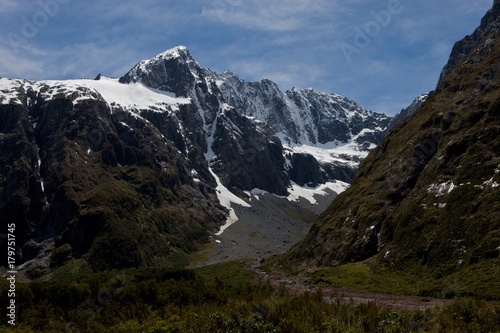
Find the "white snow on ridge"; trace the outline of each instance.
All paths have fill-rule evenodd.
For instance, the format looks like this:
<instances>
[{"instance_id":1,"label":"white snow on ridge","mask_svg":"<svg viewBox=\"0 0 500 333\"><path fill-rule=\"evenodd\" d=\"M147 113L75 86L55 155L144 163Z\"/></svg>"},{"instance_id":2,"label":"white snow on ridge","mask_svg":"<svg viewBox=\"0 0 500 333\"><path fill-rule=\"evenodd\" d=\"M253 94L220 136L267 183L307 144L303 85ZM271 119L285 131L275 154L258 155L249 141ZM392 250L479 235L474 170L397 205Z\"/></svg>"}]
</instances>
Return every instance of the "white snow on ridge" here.
<instances>
[{"instance_id":1,"label":"white snow on ridge","mask_svg":"<svg viewBox=\"0 0 500 333\"><path fill-rule=\"evenodd\" d=\"M350 185L350 184L338 180L333 182L328 182L315 187L310 187L306 186L302 187L292 182L292 186L289 189L290 195L286 198L290 201L297 201L301 198L308 200L312 204L317 204L317 200L313 197L316 195L325 195L329 194L325 191L328 189L335 192L339 194L346 190Z\"/></svg>"},{"instance_id":2,"label":"white snow on ridge","mask_svg":"<svg viewBox=\"0 0 500 333\"><path fill-rule=\"evenodd\" d=\"M59 83L68 86L68 88L86 87L96 91L101 95L108 104L113 104L120 105L124 107L129 107L143 109L149 108L151 106L173 105L188 104L192 101L188 98L179 98L170 93L165 92L147 87L141 83L135 83L125 84L119 83L117 79L108 78L101 76L101 80L92 80L88 79L56 81L39 81L51 85Z\"/></svg>"},{"instance_id":3,"label":"white snow on ridge","mask_svg":"<svg viewBox=\"0 0 500 333\"><path fill-rule=\"evenodd\" d=\"M18 97L18 91L22 86L27 81L18 79L0 78L0 104L22 104Z\"/></svg>"},{"instance_id":4,"label":"white snow on ridge","mask_svg":"<svg viewBox=\"0 0 500 333\"><path fill-rule=\"evenodd\" d=\"M364 158L368 155L368 151L360 150L357 147L359 146L355 143L347 143L349 144L332 142L326 144L306 145L305 144L292 146L286 144L282 141L283 145L288 152L310 154L320 163L327 164L338 162L354 167L358 167L360 159Z\"/></svg>"},{"instance_id":5,"label":"white snow on ridge","mask_svg":"<svg viewBox=\"0 0 500 333\"><path fill-rule=\"evenodd\" d=\"M151 107L160 107L168 105L174 110L178 105L191 103L191 98L177 97L174 94L147 87L141 83L121 84L117 79L107 78L102 75L100 80L85 79L71 80L50 80L33 82L29 81L0 78L0 103L7 104L12 100L17 103L21 103L18 97L17 89L24 85L25 89L31 88L36 91L40 92L46 99L53 98L61 94L70 95L74 98L73 102L95 98L97 98L90 93L94 92L102 96L105 101L110 105L121 106L125 108L146 109L151 109Z\"/></svg>"}]
</instances>

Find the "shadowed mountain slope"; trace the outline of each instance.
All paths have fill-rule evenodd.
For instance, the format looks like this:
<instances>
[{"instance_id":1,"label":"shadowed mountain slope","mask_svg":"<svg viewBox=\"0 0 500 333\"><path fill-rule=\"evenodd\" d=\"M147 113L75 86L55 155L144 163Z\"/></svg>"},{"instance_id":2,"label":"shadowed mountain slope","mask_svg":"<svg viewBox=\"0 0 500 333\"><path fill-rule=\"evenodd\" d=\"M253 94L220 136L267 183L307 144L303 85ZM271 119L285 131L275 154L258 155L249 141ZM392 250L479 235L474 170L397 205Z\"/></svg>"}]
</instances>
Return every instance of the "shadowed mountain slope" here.
<instances>
[{"instance_id":1,"label":"shadowed mountain slope","mask_svg":"<svg viewBox=\"0 0 500 333\"><path fill-rule=\"evenodd\" d=\"M479 265L478 271L497 265L500 252L500 39L498 35L500 23L500 1L496 1L474 33L456 44L444 69L436 89L419 109L392 130L390 134L363 160L351 187L336 198L330 206L314 224L307 237L288 252L285 259L304 268L319 267L330 267L371 258L380 264L397 270L416 269L429 269L438 277Z\"/></svg>"}]
</instances>

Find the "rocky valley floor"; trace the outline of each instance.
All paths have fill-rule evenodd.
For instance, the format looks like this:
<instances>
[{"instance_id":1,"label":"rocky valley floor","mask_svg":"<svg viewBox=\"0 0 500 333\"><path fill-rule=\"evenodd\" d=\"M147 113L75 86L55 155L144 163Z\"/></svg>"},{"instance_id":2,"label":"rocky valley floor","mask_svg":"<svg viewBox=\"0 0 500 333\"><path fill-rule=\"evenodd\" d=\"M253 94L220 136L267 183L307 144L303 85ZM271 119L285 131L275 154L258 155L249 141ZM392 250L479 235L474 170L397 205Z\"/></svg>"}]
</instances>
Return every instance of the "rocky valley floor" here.
<instances>
[{"instance_id":1,"label":"rocky valley floor","mask_svg":"<svg viewBox=\"0 0 500 333\"><path fill-rule=\"evenodd\" d=\"M312 223L317 217L337 195L334 191L328 191L326 195L315 195L316 204L302 198L297 201L293 201L268 193L252 197L251 207L243 207L239 205L233 205L239 220L226 228L220 235L213 236L215 246L208 252L208 258L194 265L198 267L227 261L263 258L279 253L283 253L300 240L306 235Z\"/></svg>"}]
</instances>

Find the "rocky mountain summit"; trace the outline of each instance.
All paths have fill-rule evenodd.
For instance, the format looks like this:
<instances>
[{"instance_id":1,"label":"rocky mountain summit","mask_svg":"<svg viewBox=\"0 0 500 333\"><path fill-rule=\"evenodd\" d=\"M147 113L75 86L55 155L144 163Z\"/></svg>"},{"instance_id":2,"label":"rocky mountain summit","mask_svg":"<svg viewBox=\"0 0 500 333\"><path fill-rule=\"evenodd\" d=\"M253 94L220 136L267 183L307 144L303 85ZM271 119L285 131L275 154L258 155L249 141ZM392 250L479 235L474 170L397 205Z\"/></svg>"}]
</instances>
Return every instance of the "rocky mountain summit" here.
<instances>
[{"instance_id":1,"label":"rocky mountain summit","mask_svg":"<svg viewBox=\"0 0 500 333\"><path fill-rule=\"evenodd\" d=\"M387 135L395 126L396 126L401 123L417 110L428 98L430 94L434 93L432 92L428 92L430 93L425 93L421 95L414 99L414 101L407 107L403 109L392 118L386 130Z\"/></svg>"},{"instance_id":2,"label":"rocky mountain summit","mask_svg":"<svg viewBox=\"0 0 500 333\"><path fill-rule=\"evenodd\" d=\"M352 158L356 159L363 156L381 140L391 117L366 110L347 98L336 94L319 93L311 89L292 89L283 94L274 82L267 79L257 82L247 83L230 71L219 74L201 67L192 57L186 47L180 46L160 54L152 59L140 62L120 79L121 83L140 82L150 87L190 98L198 111L190 114L191 120L180 119L186 126L188 133L196 133L194 138L186 137L186 145L199 144L210 163L215 165L215 169L229 177L222 179L222 185L247 190L258 188L277 194L285 194L289 182L287 169L283 164L294 166L289 158L286 164L281 153L273 155L272 151L288 149L292 155L296 153L294 146L311 146L326 145L350 150ZM241 155L257 159L257 151L263 150L271 164L260 161L253 162L254 167L265 165L265 170L271 171L272 179L260 180L261 170L255 170L251 167L235 174L227 169L228 165L242 167L246 164L241 159ZM311 169L311 173L320 172L324 174L322 183L329 179L339 179L350 182L356 168L351 169L343 178L336 174L328 174L329 167L320 171L319 165L316 171ZM263 141L249 144L248 140L258 138ZM269 146L269 151L265 147L264 140ZM343 163L351 168L352 163Z\"/></svg>"},{"instance_id":3,"label":"rocky mountain summit","mask_svg":"<svg viewBox=\"0 0 500 333\"><path fill-rule=\"evenodd\" d=\"M4 229L10 223L15 223L20 268L30 267L33 277L74 260L88 263L94 269L133 267L175 262L183 266L186 254L196 250L225 226L238 219L233 206L250 207L252 199L266 192L290 201L306 198L315 204L314 195L343 192L353 177L360 161L383 138L392 118L386 115L366 110L347 98L333 93L322 93L309 89L292 89L283 93L273 81L246 82L230 71L219 74L198 65L186 47L179 46L137 64L121 78L115 79L100 75L93 80L34 81L0 78L0 220Z\"/></svg>"}]
</instances>

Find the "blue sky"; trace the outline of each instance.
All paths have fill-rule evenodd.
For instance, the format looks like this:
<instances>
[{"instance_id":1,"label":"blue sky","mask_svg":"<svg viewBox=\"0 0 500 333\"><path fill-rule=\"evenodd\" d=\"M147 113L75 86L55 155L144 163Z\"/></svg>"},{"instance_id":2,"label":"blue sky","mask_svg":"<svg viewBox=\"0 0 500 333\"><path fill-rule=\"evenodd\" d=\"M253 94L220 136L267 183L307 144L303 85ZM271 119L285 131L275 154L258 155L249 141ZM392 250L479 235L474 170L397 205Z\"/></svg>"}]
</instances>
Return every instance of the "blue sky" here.
<instances>
[{"instance_id":1,"label":"blue sky","mask_svg":"<svg viewBox=\"0 0 500 333\"><path fill-rule=\"evenodd\" d=\"M220 72L229 69L248 82L268 78L276 82L283 91L293 87L340 93L358 102L362 106L375 111L394 114L407 105L418 95L434 88L441 69L447 60L454 42L473 32L481 18L492 5L492 0L245 0L162 0L123 1L73 0L0 0L0 77L20 77L34 80L47 79L92 78L101 73L107 76L121 76L140 60L149 58L176 45L186 45L201 66Z\"/></svg>"}]
</instances>

